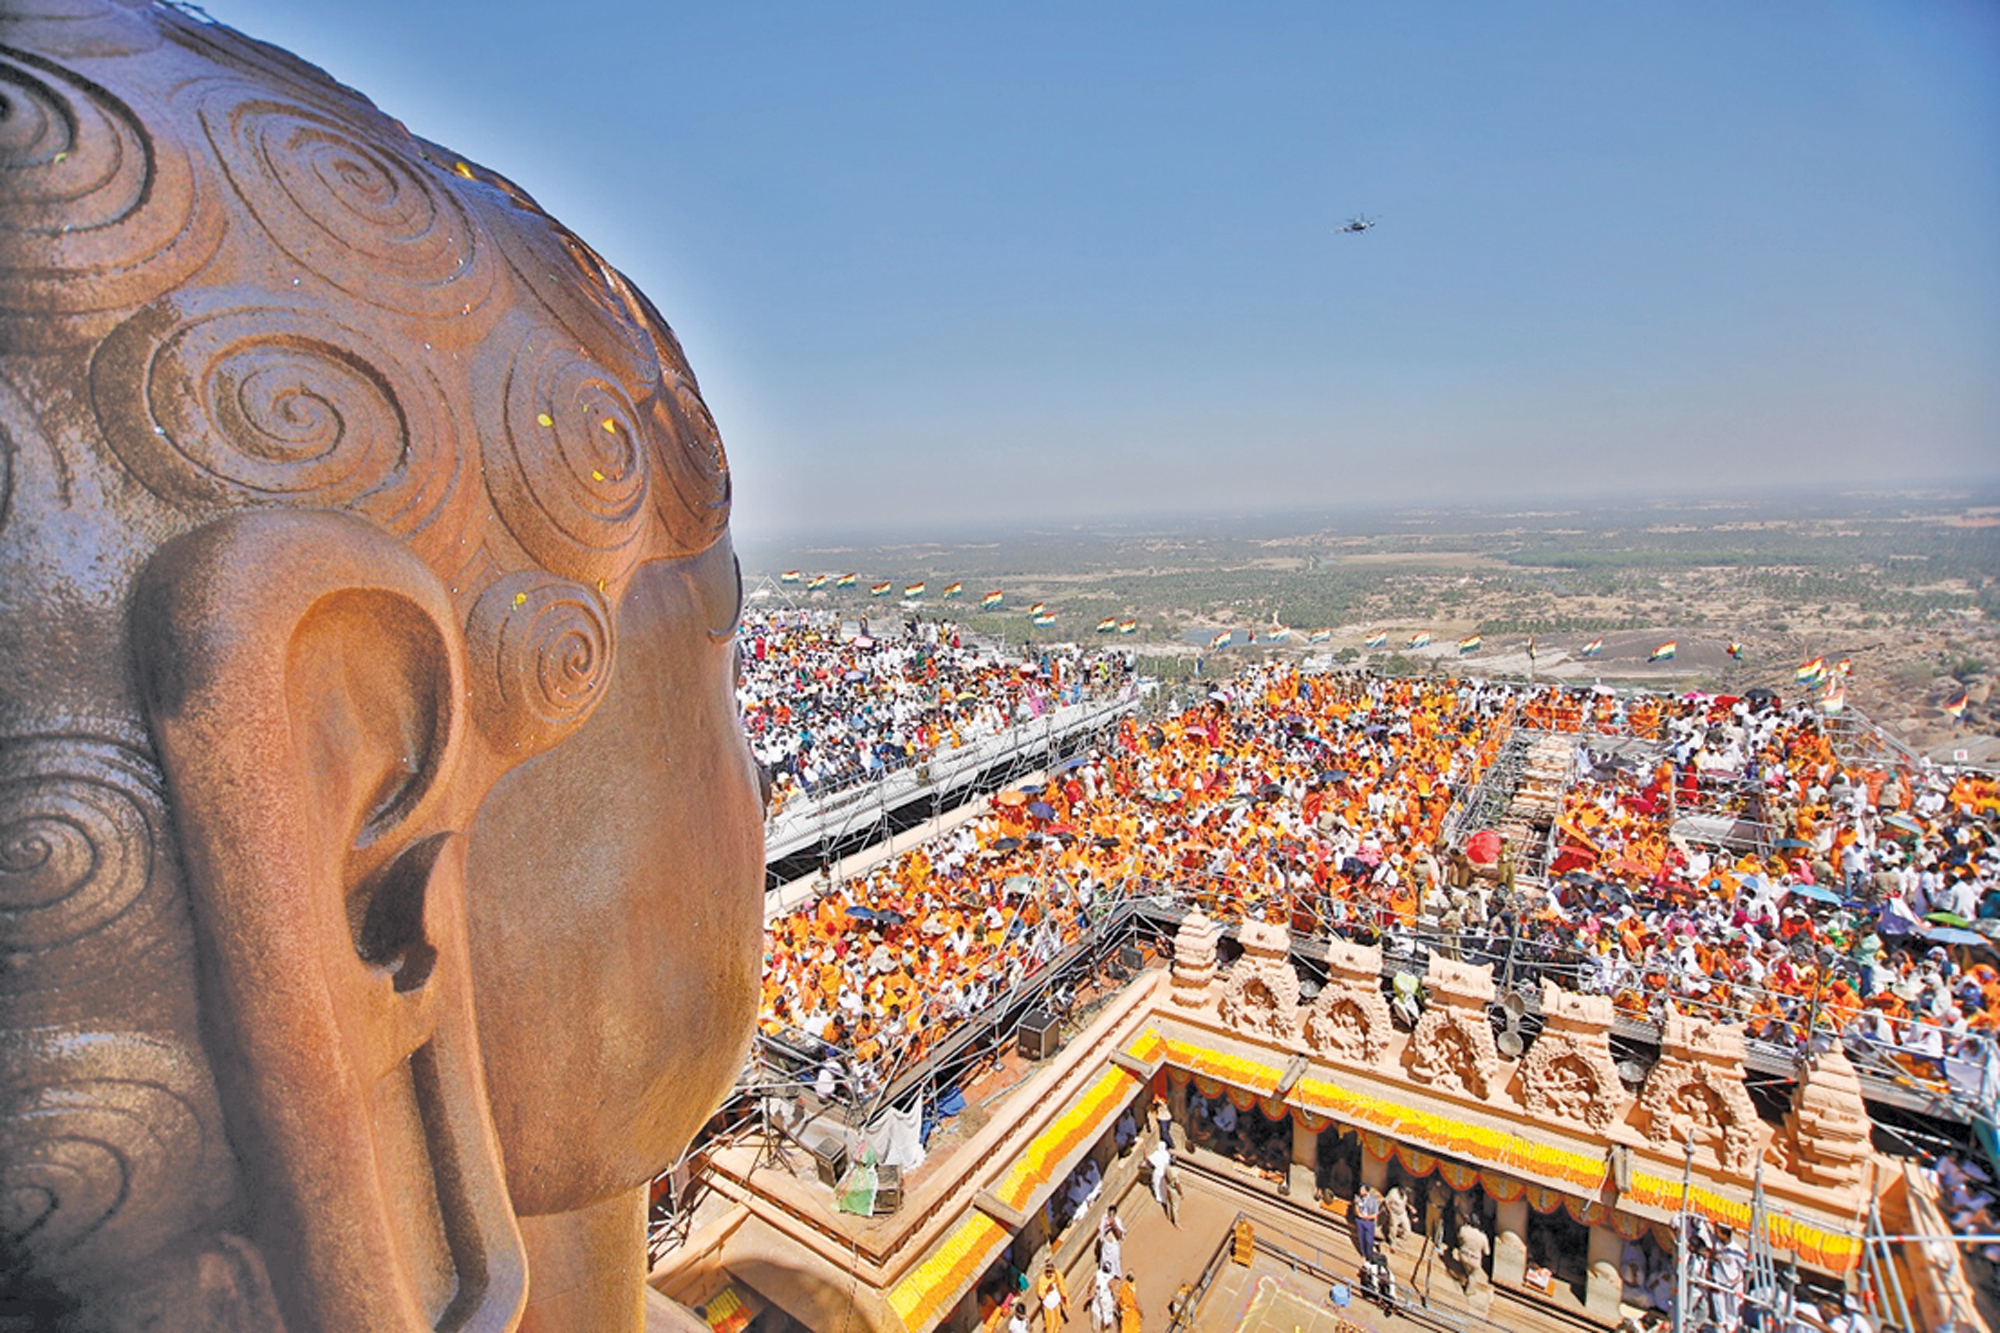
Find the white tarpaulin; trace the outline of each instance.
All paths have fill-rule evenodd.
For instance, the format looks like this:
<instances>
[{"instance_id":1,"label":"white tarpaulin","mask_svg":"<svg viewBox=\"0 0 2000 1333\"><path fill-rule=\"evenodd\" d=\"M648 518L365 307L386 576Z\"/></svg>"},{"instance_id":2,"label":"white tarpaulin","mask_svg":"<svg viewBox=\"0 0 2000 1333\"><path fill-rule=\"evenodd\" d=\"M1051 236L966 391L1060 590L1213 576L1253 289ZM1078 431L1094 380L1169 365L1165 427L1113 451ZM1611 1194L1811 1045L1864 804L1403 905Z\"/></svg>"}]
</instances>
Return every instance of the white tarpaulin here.
<instances>
[{"instance_id":1,"label":"white tarpaulin","mask_svg":"<svg viewBox=\"0 0 2000 1333\"><path fill-rule=\"evenodd\" d=\"M908 1110L889 1110L870 1125L866 1135L866 1143L881 1164L909 1171L921 1165L927 1159L921 1136L923 1101L920 1097Z\"/></svg>"}]
</instances>

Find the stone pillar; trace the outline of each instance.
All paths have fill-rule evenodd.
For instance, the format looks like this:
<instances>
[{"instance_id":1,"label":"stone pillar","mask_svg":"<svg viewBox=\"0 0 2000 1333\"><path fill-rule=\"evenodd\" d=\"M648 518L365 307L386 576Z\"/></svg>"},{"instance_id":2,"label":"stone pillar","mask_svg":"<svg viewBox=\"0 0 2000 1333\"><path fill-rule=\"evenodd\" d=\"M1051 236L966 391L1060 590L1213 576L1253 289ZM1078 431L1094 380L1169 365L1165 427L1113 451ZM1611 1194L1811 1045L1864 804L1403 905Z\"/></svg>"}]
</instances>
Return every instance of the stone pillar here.
<instances>
[{"instance_id":1,"label":"stone pillar","mask_svg":"<svg viewBox=\"0 0 2000 1333\"><path fill-rule=\"evenodd\" d=\"M1168 1104L1173 1120L1178 1127L1180 1141L1185 1145L1189 1120L1189 1089L1191 1082L1176 1082L1170 1078L1168 1082Z\"/></svg>"},{"instance_id":2,"label":"stone pillar","mask_svg":"<svg viewBox=\"0 0 2000 1333\"><path fill-rule=\"evenodd\" d=\"M1619 1263L1623 1250L1623 1241L1614 1228L1606 1224L1589 1228L1588 1269L1585 1304L1587 1316L1609 1325L1618 1323L1623 1286Z\"/></svg>"},{"instance_id":3,"label":"stone pillar","mask_svg":"<svg viewBox=\"0 0 2000 1333\"><path fill-rule=\"evenodd\" d=\"M1369 1151L1364 1143L1360 1156L1360 1184L1372 1186L1379 1192L1386 1192L1388 1185L1388 1159L1378 1159Z\"/></svg>"},{"instance_id":4,"label":"stone pillar","mask_svg":"<svg viewBox=\"0 0 2000 1333\"><path fill-rule=\"evenodd\" d=\"M1053 1255L1053 1240L1049 1227L1047 1202L1030 1215L1019 1231L1015 1249L1017 1255L1025 1251L1030 1259L1023 1269L1032 1278L1038 1275L1044 1261Z\"/></svg>"},{"instance_id":5,"label":"stone pillar","mask_svg":"<svg viewBox=\"0 0 2000 1333\"><path fill-rule=\"evenodd\" d=\"M1492 1278L1497 1285L1519 1288L1524 1280L1528 1254L1526 1238L1529 1206L1523 1194L1510 1202L1497 1201Z\"/></svg>"},{"instance_id":6,"label":"stone pillar","mask_svg":"<svg viewBox=\"0 0 2000 1333\"><path fill-rule=\"evenodd\" d=\"M1291 1198L1307 1202L1313 1198L1317 1187L1317 1172L1320 1132L1306 1129L1297 1116L1293 1114L1290 1118L1292 1125L1292 1148L1289 1181Z\"/></svg>"}]
</instances>

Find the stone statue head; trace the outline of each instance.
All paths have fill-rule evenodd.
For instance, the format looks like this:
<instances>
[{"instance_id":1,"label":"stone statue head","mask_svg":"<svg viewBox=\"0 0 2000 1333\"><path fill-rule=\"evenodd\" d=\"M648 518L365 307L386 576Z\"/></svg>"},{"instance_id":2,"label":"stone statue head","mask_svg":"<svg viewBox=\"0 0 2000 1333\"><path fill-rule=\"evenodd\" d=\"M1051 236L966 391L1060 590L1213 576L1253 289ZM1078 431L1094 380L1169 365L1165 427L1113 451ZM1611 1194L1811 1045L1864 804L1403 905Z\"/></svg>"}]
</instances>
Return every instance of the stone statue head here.
<instances>
[{"instance_id":1,"label":"stone statue head","mask_svg":"<svg viewBox=\"0 0 2000 1333\"><path fill-rule=\"evenodd\" d=\"M739 580L726 533L730 486L722 447L673 333L631 284L502 177L425 141L313 67L220 26L124 0L19 0L0 13L0 1309L64 1328L502 1329L615 1327L636 1320L645 1183L679 1152L731 1082L753 1019L762 864L760 794L732 697Z\"/></svg>"}]
</instances>

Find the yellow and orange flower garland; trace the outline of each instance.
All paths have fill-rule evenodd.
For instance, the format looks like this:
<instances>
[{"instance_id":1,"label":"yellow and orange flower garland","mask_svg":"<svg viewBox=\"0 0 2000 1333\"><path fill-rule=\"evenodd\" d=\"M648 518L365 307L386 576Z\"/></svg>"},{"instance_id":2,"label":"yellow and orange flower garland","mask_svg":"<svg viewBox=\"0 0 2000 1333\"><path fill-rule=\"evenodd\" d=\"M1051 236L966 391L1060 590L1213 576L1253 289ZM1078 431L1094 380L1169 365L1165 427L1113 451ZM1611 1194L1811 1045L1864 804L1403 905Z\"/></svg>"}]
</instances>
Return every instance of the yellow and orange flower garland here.
<instances>
[{"instance_id":1,"label":"yellow and orange flower garland","mask_svg":"<svg viewBox=\"0 0 2000 1333\"><path fill-rule=\"evenodd\" d=\"M1602 1212L1603 1205L1588 1199L1604 1189L1609 1168L1604 1158L1534 1141L1517 1134L1424 1111L1308 1076L1297 1081L1287 1098L1308 1129L1321 1127L1331 1119L1422 1142L1435 1151L1563 1183L1579 1192L1592 1208ZM1279 1070L1259 1062L1162 1037L1150 1030L1129 1049L1147 1060L1161 1053L1176 1067L1268 1096L1280 1080ZM1830 1271L1846 1272L1859 1265L1861 1240L1779 1213L1768 1213L1766 1227L1772 1243ZM1689 1191L1689 1208L1717 1224L1748 1229L1750 1206L1698 1186ZM1680 1211L1681 1182L1635 1171L1627 1199L1668 1213Z\"/></svg>"},{"instance_id":2,"label":"yellow and orange flower garland","mask_svg":"<svg viewBox=\"0 0 2000 1333\"><path fill-rule=\"evenodd\" d=\"M1055 1169L1071 1151L1099 1132L1112 1111L1135 1093L1140 1081L1122 1068L1112 1067L1100 1075L1076 1102L1031 1141L994 1191L995 1196L1012 1208L1025 1211L1035 1193L1050 1182Z\"/></svg>"},{"instance_id":3,"label":"yellow and orange flower garland","mask_svg":"<svg viewBox=\"0 0 2000 1333\"><path fill-rule=\"evenodd\" d=\"M1009 1231L984 1213L974 1210L932 1253L889 1292L889 1303L908 1330L930 1328L949 1311L946 1301L955 1301L961 1289L979 1276L997 1248L1010 1240Z\"/></svg>"}]
</instances>

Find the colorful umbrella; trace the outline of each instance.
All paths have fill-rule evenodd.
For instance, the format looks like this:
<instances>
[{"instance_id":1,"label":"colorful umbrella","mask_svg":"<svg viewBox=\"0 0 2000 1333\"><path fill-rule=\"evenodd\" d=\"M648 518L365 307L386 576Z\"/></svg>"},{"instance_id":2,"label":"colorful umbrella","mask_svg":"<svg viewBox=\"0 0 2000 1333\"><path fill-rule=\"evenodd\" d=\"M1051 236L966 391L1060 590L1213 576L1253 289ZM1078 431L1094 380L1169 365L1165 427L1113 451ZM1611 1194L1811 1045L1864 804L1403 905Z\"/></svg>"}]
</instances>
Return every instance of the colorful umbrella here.
<instances>
[{"instance_id":1,"label":"colorful umbrella","mask_svg":"<svg viewBox=\"0 0 2000 1333\"><path fill-rule=\"evenodd\" d=\"M1475 865L1488 866L1497 864L1501 849L1500 836L1496 831L1488 829L1475 833L1465 844L1465 854Z\"/></svg>"}]
</instances>

